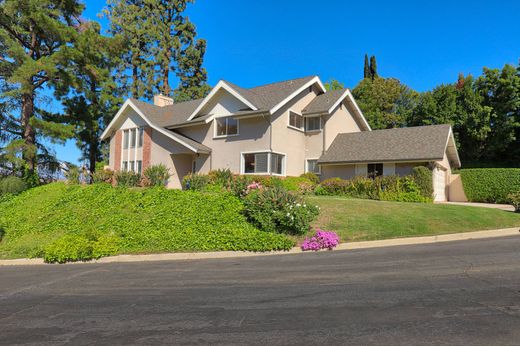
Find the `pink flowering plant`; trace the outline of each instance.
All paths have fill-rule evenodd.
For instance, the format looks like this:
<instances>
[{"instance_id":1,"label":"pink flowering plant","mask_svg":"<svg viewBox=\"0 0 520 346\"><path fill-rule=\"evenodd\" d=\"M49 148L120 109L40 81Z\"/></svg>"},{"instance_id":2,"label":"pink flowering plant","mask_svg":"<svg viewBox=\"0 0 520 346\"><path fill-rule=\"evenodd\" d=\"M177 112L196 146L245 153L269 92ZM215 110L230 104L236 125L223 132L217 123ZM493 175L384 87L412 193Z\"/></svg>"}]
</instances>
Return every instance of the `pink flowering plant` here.
<instances>
[{"instance_id":1,"label":"pink flowering plant","mask_svg":"<svg viewBox=\"0 0 520 346\"><path fill-rule=\"evenodd\" d=\"M303 251L317 251L321 249L326 249L331 250L339 244L340 242L339 236L333 231L328 231L317 229L314 235L306 238L300 246Z\"/></svg>"}]
</instances>

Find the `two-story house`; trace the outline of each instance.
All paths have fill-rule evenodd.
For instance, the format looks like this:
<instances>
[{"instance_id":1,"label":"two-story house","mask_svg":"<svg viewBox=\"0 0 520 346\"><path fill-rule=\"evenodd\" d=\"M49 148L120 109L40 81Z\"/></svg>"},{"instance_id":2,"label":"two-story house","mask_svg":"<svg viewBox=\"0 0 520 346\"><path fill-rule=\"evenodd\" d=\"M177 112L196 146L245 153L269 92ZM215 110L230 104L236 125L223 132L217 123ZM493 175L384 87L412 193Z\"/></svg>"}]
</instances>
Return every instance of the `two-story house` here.
<instances>
[{"instance_id":1,"label":"two-story house","mask_svg":"<svg viewBox=\"0 0 520 346\"><path fill-rule=\"evenodd\" d=\"M355 175L380 174L408 174L414 165L436 162L443 172L449 172L441 178L445 190L451 164L460 165L450 126L433 126L391 130L371 131L370 127L356 103L349 89L326 91L317 75L245 89L222 79L205 98L176 104L170 98L160 95L154 96L154 105L128 98L102 135L103 140L110 140L110 154L109 167L114 170L129 170L141 172L150 165L162 163L168 167L172 175L167 187L180 188L182 177L191 172L204 173L217 169L228 169L238 174L297 176L305 172L315 172L323 178L335 177L348 178ZM404 138L405 142L399 140L403 130L409 130ZM407 150L407 144L414 146L416 150ZM417 147L415 140L424 143ZM352 139L348 134L356 135ZM357 150L360 154L356 160Z\"/></svg>"}]
</instances>

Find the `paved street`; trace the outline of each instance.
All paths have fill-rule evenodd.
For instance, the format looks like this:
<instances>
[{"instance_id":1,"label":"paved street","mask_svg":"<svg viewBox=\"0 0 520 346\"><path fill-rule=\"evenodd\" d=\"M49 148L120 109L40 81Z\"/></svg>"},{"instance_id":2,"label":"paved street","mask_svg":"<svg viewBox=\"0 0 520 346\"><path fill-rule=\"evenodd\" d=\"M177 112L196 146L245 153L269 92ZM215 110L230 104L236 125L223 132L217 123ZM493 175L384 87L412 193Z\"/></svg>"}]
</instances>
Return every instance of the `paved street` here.
<instances>
[{"instance_id":1,"label":"paved street","mask_svg":"<svg viewBox=\"0 0 520 346\"><path fill-rule=\"evenodd\" d=\"M112 264L89 264L10 267L0 267L0 344L74 344L260 344L265 345L288 344L458 344L463 345L520 344L520 236L502 238L423 245L278 256L231 259Z\"/></svg>"}]
</instances>

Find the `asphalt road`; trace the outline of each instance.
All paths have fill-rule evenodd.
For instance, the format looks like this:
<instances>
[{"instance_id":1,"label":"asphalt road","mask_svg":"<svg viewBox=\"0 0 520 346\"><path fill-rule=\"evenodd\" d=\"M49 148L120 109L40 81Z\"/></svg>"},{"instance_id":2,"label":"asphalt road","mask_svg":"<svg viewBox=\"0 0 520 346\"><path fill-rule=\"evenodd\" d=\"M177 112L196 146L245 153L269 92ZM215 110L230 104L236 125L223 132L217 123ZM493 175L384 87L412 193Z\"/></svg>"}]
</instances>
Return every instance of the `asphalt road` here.
<instances>
[{"instance_id":1,"label":"asphalt road","mask_svg":"<svg viewBox=\"0 0 520 346\"><path fill-rule=\"evenodd\" d=\"M0 344L111 344L260 344L264 345L291 344L450 344L471 345L520 344L520 236L513 237L424 245L279 256L230 259L114 264L89 264L15 267L0 267Z\"/></svg>"}]
</instances>

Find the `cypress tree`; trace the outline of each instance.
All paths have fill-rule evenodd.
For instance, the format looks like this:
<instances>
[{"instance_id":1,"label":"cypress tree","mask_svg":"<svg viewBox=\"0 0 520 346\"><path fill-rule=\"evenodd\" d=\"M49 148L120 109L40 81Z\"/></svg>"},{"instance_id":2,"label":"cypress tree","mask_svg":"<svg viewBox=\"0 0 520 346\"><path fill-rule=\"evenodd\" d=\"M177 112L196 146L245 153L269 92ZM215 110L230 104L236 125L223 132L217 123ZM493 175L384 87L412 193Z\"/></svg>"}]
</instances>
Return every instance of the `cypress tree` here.
<instances>
[{"instance_id":1,"label":"cypress tree","mask_svg":"<svg viewBox=\"0 0 520 346\"><path fill-rule=\"evenodd\" d=\"M377 69L376 57L375 56L371 56L370 59L370 73L371 79L373 79L378 78Z\"/></svg>"},{"instance_id":2,"label":"cypress tree","mask_svg":"<svg viewBox=\"0 0 520 346\"><path fill-rule=\"evenodd\" d=\"M364 61L364 79L368 78L372 78L371 72L370 70L369 59L367 54L365 54Z\"/></svg>"}]
</instances>

